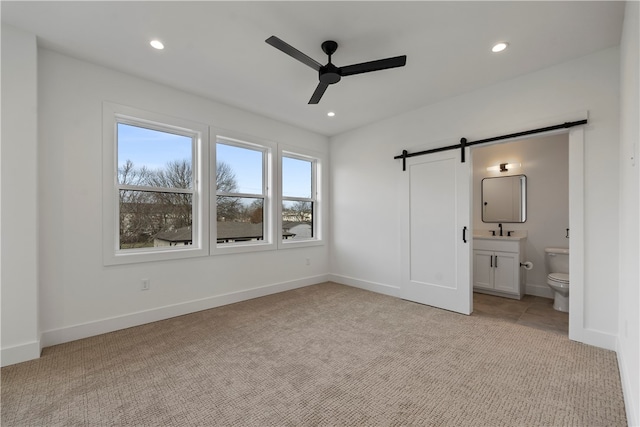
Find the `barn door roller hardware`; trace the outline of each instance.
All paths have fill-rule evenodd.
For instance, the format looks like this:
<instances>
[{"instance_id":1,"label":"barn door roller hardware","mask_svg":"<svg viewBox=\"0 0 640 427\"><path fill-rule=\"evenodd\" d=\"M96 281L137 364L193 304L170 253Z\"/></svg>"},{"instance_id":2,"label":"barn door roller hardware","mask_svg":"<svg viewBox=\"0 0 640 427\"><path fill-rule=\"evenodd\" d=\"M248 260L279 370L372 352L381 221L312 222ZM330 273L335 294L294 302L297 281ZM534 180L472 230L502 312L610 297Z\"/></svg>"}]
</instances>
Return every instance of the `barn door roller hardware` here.
<instances>
[{"instance_id":1,"label":"barn door roller hardware","mask_svg":"<svg viewBox=\"0 0 640 427\"><path fill-rule=\"evenodd\" d=\"M470 142L465 138L461 138L460 143L458 144L421 151L409 154L407 150L403 150L401 155L394 156L394 159L402 159L403 171L406 171L406 159L412 157L430 154L455 149L461 149L461 162L465 163L465 148L470 146L518 137L534 134L546 132L559 129L570 128L572 127L586 124L588 122L587 118L579 121L567 122L556 125L504 135L495 137L488 138L476 141Z\"/></svg>"}]
</instances>

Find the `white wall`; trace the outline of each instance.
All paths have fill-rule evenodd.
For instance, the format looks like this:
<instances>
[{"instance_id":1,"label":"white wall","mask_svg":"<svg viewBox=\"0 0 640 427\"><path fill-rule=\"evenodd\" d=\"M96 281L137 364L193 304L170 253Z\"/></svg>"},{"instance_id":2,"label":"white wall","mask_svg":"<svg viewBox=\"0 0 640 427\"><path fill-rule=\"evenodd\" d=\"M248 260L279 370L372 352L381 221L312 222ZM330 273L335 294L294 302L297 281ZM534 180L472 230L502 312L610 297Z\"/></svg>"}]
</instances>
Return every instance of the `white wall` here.
<instances>
[{"instance_id":1,"label":"white wall","mask_svg":"<svg viewBox=\"0 0 640 427\"><path fill-rule=\"evenodd\" d=\"M331 139L332 195L332 216L331 269L334 280L397 295L401 278L398 187L402 173L400 160L393 160L404 148L413 151L458 143L462 136L470 141L554 123L575 113L588 110L590 114L589 124L585 128L585 225L584 238L586 247L583 319L584 341L612 348L618 328L618 178L616 172L618 163L619 51L615 47L600 52L435 104L335 137Z\"/></svg>"},{"instance_id":2,"label":"white wall","mask_svg":"<svg viewBox=\"0 0 640 427\"><path fill-rule=\"evenodd\" d=\"M189 259L104 267L102 255L102 102L109 101L157 113L179 117L236 131L292 146L303 147L328 154L328 141L325 137L157 84L46 50L39 50L39 95L39 214L40 243L39 247L40 301L43 346L104 332L326 280L328 269L328 245L288 250L214 256ZM139 289L141 278L150 278L151 290L143 292ZM306 266L305 259L311 259L311 265Z\"/></svg>"},{"instance_id":3,"label":"white wall","mask_svg":"<svg viewBox=\"0 0 640 427\"><path fill-rule=\"evenodd\" d=\"M37 55L36 36L2 24L2 74L1 187L2 200L1 211L1 323L1 364L5 365L40 357L40 343L38 319L37 218L37 161Z\"/></svg>"},{"instance_id":4,"label":"white wall","mask_svg":"<svg viewBox=\"0 0 640 427\"><path fill-rule=\"evenodd\" d=\"M640 266L638 262L640 258L640 175L639 171L640 167L640 108L639 104L640 90L640 3L627 1L621 46L621 93L620 206L620 285L619 314L620 330L617 349L623 384L628 421L630 425L640 426L640 318L639 314L640 298L639 286L640 278Z\"/></svg>"},{"instance_id":5,"label":"white wall","mask_svg":"<svg viewBox=\"0 0 640 427\"><path fill-rule=\"evenodd\" d=\"M568 133L558 134L487 146L474 147L472 151L473 165L473 230L498 230L497 223L482 223L481 183L483 178L523 174L527 176L527 214L525 223L503 223L503 230L525 230L529 234L525 245L526 259L533 263L533 269L526 272L526 293L550 298L554 296L551 289L546 283L545 255L544 248L549 247L569 247L570 240L566 238L566 230L569 226L569 179L568 168L569 164ZM521 163L521 167L504 173L485 170L490 166L494 166L506 162Z\"/></svg>"}]
</instances>

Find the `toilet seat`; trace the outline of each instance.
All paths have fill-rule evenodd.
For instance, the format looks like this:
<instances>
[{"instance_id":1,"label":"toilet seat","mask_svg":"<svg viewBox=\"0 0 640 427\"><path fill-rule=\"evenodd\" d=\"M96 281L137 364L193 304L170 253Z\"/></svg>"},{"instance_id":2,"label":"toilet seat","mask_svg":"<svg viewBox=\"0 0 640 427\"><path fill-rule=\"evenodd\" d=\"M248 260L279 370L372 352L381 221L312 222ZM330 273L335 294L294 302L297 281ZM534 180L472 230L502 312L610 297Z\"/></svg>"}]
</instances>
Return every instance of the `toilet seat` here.
<instances>
[{"instance_id":1,"label":"toilet seat","mask_svg":"<svg viewBox=\"0 0 640 427\"><path fill-rule=\"evenodd\" d=\"M550 273L547 278L551 282L552 282L558 286L561 287L566 288L564 287L569 287L569 274L563 273Z\"/></svg>"}]
</instances>

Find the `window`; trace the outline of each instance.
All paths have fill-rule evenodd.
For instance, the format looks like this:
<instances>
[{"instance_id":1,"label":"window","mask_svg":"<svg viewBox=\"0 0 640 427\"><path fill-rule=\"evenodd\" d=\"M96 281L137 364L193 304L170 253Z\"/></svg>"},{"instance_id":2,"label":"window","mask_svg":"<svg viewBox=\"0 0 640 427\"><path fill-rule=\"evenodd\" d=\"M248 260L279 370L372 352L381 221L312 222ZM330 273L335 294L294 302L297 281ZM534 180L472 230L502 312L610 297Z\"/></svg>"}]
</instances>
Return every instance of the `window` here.
<instances>
[{"instance_id":1,"label":"window","mask_svg":"<svg viewBox=\"0 0 640 427\"><path fill-rule=\"evenodd\" d=\"M319 184L318 180L320 160L320 156L304 153L281 150L280 160L281 172L281 211L280 224L282 233L281 248L293 245L299 246L301 243L312 244L320 240L320 230L319 223L320 211L318 195L319 191Z\"/></svg>"},{"instance_id":2,"label":"window","mask_svg":"<svg viewBox=\"0 0 640 427\"><path fill-rule=\"evenodd\" d=\"M103 108L103 254L105 265L158 261L200 256L272 250L323 244L322 235L326 207L321 200L323 154L299 148L284 148L275 143L227 131L217 135L214 127L105 102Z\"/></svg>"},{"instance_id":3,"label":"window","mask_svg":"<svg viewBox=\"0 0 640 427\"><path fill-rule=\"evenodd\" d=\"M165 246L191 245L193 240L192 232L193 212L193 137L117 122L119 217L119 250Z\"/></svg>"},{"instance_id":4,"label":"window","mask_svg":"<svg viewBox=\"0 0 640 427\"><path fill-rule=\"evenodd\" d=\"M202 140L207 131L204 127L168 118L105 103L105 120L113 126L105 126L105 155L105 174L111 188L105 188L105 218L110 220L105 223L105 264L112 264L198 255L205 253L207 248L202 239L204 224L201 171L198 163L201 156Z\"/></svg>"},{"instance_id":5,"label":"window","mask_svg":"<svg viewBox=\"0 0 640 427\"><path fill-rule=\"evenodd\" d=\"M215 208L216 218L215 231L216 253L238 252L273 249L272 203L269 183L272 175L270 163L272 148L267 142L255 143L219 136L216 138L215 157L216 185Z\"/></svg>"}]
</instances>

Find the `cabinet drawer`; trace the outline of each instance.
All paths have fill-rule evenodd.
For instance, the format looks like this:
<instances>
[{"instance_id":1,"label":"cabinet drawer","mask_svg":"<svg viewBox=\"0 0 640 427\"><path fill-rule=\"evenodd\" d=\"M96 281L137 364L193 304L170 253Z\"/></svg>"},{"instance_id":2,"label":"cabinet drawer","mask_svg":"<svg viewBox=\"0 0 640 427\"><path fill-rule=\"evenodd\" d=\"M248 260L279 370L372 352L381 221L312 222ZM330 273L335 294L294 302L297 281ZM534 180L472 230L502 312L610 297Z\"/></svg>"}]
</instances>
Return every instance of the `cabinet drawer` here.
<instances>
[{"instance_id":1,"label":"cabinet drawer","mask_svg":"<svg viewBox=\"0 0 640 427\"><path fill-rule=\"evenodd\" d=\"M500 240L478 239L474 239L473 244L474 245L473 249L482 250L496 251L509 252L519 252L520 248L520 240Z\"/></svg>"}]
</instances>

